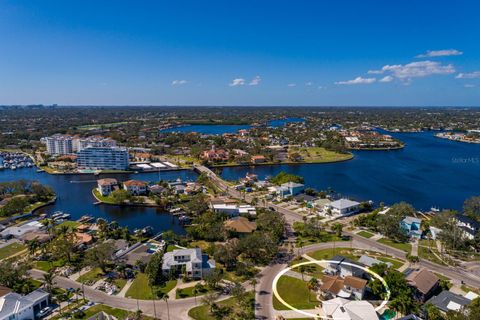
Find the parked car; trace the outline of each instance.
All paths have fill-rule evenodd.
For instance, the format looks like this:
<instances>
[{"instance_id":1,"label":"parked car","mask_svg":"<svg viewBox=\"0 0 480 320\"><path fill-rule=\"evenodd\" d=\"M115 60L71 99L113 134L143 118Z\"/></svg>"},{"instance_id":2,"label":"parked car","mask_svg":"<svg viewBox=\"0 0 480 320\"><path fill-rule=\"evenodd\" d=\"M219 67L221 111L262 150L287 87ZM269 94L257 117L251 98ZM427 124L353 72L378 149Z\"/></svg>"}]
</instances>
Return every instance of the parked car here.
<instances>
[{"instance_id":1,"label":"parked car","mask_svg":"<svg viewBox=\"0 0 480 320\"><path fill-rule=\"evenodd\" d=\"M46 307L42 309L37 313L36 317L38 318L41 318L46 316L52 312L52 308L50 307Z\"/></svg>"}]
</instances>

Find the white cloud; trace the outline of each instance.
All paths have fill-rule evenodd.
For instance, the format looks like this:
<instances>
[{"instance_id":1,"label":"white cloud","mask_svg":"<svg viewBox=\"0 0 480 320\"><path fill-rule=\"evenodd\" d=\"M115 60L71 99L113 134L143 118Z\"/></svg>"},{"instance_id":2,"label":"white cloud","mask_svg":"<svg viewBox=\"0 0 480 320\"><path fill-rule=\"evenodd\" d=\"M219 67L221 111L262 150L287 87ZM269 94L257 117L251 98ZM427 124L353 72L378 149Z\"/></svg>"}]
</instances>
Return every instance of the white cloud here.
<instances>
[{"instance_id":1,"label":"white cloud","mask_svg":"<svg viewBox=\"0 0 480 320\"><path fill-rule=\"evenodd\" d=\"M171 84L173 86L179 85L183 85L187 83L189 81L185 80L173 80Z\"/></svg>"},{"instance_id":2,"label":"white cloud","mask_svg":"<svg viewBox=\"0 0 480 320\"><path fill-rule=\"evenodd\" d=\"M370 70L366 73L371 74L382 74L385 72L382 70Z\"/></svg>"},{"instance_id":3,"label":"white cloud","mask_svg":"<svg viewBox=\"0 0 480 320\"><path fill-rule=\"evenodd\" d=\"M386 83L393 81L395 79L392 76L388 75L379 80L379 82Z\"/></svg>"},{"instance_id":4,"label":"white cloud","mask_svg":"<svg viewBox=\"0 0 480 320\"><path fill-rule=\"evenodd\" d=\"M475 72L467 73L460 73L454 78L461 79L469 79L480 78L480 71L473 71Z\"/></svg>"},{"instance_id":5,"label":"white cloud","mask_svg":"<svg viewBox=\"0 0 480 320\"><path fill-rule=\"evenodd\" d=\"M259 85L261 81L261 77L259 76L257 76L249 82L250 87L251 86L254 86Z\"/></svg>"},{"instance_id":6,"label":"white cloud","mask_svg":"<svg viewBox=\"0 0 480 320\"><path fill-rule=\"evenodd\" d=\"M241 86L245 84L245 79L241 78L235 78L237 79L233 79L231 83L230 82L229 86Z\"/></svg>"},{"instance_id":7,"label":"white cloud","mask_svg":"<svg viewBox=\"0 0 480 320\"><path fill-rule=\"evenodd\" d=\"M289 87L295 87L296 85L296 83L290 83L286 85Z\"/></svg>"},{"instance_id":8,"label":"white cloud","mask_svg":"<svg viewBox=\"0 0 480 320\"><path fill-rule=\"evenodd\" d=\"M358 77L352 80L343 81L335 82L335 84L340 85L347 85L366 84L370 84L376 82L376 78L368 78Z\"/></svg>"},{"instance_id":9,"label":"white cloud","mask_svg":"<svg viewBox=\"0 0 480 320\"><path fill-rule=\"evenodd\" d=\"M472 84L465 84L464 87L467 88L473 88L477 86L473 84Z\"/></svg>"},{"instance_id":10,"label":"white cloud","mask_svg":"<svg viewBox=\"0 0 480 320\"><path fill-rule=\"evenodd\" d=\"M441 63L427 60L423 61L409 63L404 65L385 65L381 70L385 72L390 72L392 76L401 80L406 81L416 77L424 77L437 74L442 75L455 73L455 69L453 65L450 64L446 65L442 65Z\"/></svg>"},{"instance_id":11,"label":"white cloud","mask_svg":"<svg viewBox=\"0 0 480 320\"><path fill-rule=\"evenodd\" d=\"M306 81L305 86L312 86L313 84L313 82L307 82Z\"/></svg>"},{"instance_id":12,"label":"white cloud","mask_svg":"<svg viewBox=\"0 0 480 320\"><path fill-rule=\"evenodd\" d=\"M456 56L461 55L464 53L460 51L455 49L445 49L443 50L428 50L426 53L422 54L416 56L416 58L434 57L449 56Z\"/></svg>"}]
</instances>

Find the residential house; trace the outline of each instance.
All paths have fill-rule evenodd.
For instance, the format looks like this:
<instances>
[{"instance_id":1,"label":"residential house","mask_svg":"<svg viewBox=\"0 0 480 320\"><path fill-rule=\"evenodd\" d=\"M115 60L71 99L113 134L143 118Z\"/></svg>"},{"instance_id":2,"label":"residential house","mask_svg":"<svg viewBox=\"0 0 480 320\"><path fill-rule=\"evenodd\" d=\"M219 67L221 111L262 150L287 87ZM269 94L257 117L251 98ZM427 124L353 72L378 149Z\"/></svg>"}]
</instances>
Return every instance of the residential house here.
<instances>
[{"instance_id":1,"label":"residential house","mask_svg":"<svg viewBox=\"0 0 480 320\"><path fill-rule=\"evenodd\" d=\"M41 243L45 243L52 239L54 237L48 233L44 231L32 231L26 233L19 237L19 238L22 242L26 243L30 241L35 240Z\"/></svg>"},{"instance_id":2,"label":"residential house","mask_svg":"<svg viewBox=\"0 0 480 320\"><path fill-rule=\"evenodd\" d=\"M103 178L105 179L101 179L97 180L97 189L99 193L103 196L107 196L113 191L116 186L118 186L118 182L116 179L112 178Z\"/></svg>"},{"instance_id":3,"label":"residential house","mask_svg":"<svg viewBox=\"0 0 480 320\"><path fill-rule=\"evenodd\" d=\"M251 162L254 164L258 164L266 162L266 157L262 155L255 155L251 157Z\"/></svg>"},{"instance_id":4,"label":"residential house","mask_svg":"<svg viewBox=\"0 0 480 320\"><path fill-rule=\"evenodd\" d=\"M475 235L479 232L480 228L480 223L477 221L465 215L457 214L453 217L453 221L457 224L456 225L461 228L465 237L471 240L474 239Z\"/></svg>"},{"instance_id":5,"label":"residential house","mask_svg":"<svg viewBox=\"0 0 480 320\"><path fill-rule=\"evenodd\" d=\"M437 295L429 299L425 304L431 304L438 308L441 312L445 314L449 311L460 311L464 307L470 304L472 301L467 298L449 291L444 290Z\"/></svg>"},{"instance_id":6,"label":"residential house","mask_svg":"<svg viewBox=\"0 0 480 320\"><path fill-rule=\"evenodd\" d=\"M8 239L13 237L14 238L19 238L23 236L25 234L31 232L37 232L43 230L47 229L46 228L43 224L38 221L30 221L16 226L12 226L5 229L1 232L0 233L0 237L3 238Z\"/></svg>"},{"instance_id":7,"label":"residential house","mask_svg":"<svg viewBox=\"0 0 480 320\"><path fill-rule=\"evenodd\" d=\"M159 195L166 191L166 189L164 187L157 184L156 184L148 187L150 193L155 195Z\"/></svg>"},{"instance_id":8,"label":"residential house","mask_svg":"<svg viewBox=\"0 0 480 320\"><path fill-rule=\"evenodd\" d=\"M215 261L208 258L208 255L202 253L201 248L195 248L193 249L184 249L174 250L171 252L166 252L163 257L162 270L165 275L169 274L172 272L178 274L182 273L182 268L188 277L195 279L201 279L215 268Z\"/></svg>"},{"instance_id":9,"label":"residential house","mask_svg":"<svg viewBox=\"0 0 480 320\"><path fill-rule=\"evenodd\" d=\"M250 222L247 218L243 217L239 216L241 217L235 217L226 221L225 220L224 226L225 224L225 229L229 231L234 234L239 235L239 236L251 233L256 230L257 226L255 222Z\"/></svg>"},{"instance_id":10,"label":"residential house","mask_svg":"<svg viewBox=\"0 0 480 320\"><path fill-rule=\"evenodd\" d=\"M354 301L338 297L333 299L322 302L322 308L323 312L328 319L337 320L378 320L378 316L373 305L366 301Z\"/></svg>"},{"instance_id":11,"label":"residential house","mask_svg":"<svg viewBox=\"0 0 480 320\"><path fill-rule=\"evenodd\" d=\"M367 284L367 280L352 276L348 276L343 278L337 275L336 276L324 275L322 278L322 284L320 290L323 294L325 298L332 298L336 297L347 298L353 298L357 300L362 300L366 289Z\"/></svg>"},{"instance_id":12,"label":"residential house","mask_svg":"<svg viewBox=\"0 0 480 320\"><path fill-rule=\"evenodd\" d=\"M21 295L17 293L10 292L8 288L3 287L0 291L0 319L17 320L30 320L35 319L38 312L49 305L49 294L41 289L38 289L26 295Z\"/></svg>"},{"instance_id":13,"label":"residential house","mask_svg":"<svg viewBox=\"0 0 480 320\"><path fill-rule=\"evenodd\" d=\"M222 149L215 149L215 145L214 147L213 145L211 150L202 151L204 152L201 154L201 158L204 160L211 162L223 162L228 161L229 157L229 153L226 151Z\"/></svg>"},{"instance_id":14,"label":"residential house","mask_svg":"<svg viewBox=\"0 0 480 320\"><path fill-rule=\"evenodd\" d=\"M210 207L214 212L226 214L230 216L237 216L241 214L245 214L254 215L256 214L256 208L250 205L238 205L237 203L231 202L225 203L227 202L216 202L212 201L210 204Z\"/></svg>"},{"instance_id":15,"label":"residential house","mask_svg":"<svg viewBox=\"0 0 480 320\"><path fill-rule=\"evenodd\" d=\"M359 259L358 262L363 265L370 267L371 267L378 264L385 264L389 267L391 267L394 265L390 262L386 262L375 259L366 255L362 255Z\"/></svg>"},{"instance_id":16,"label":"residential house","mask_svg":"<svg viewBox=\"0 0 480 320\"><path fill-rule=\"evenodd\" d=\"M439 278L432 272L425 268L413 270L408 268L404 273L406 277L407 284L414 289L414 294L416 299L422 302L424 302L432 296L436 291L439 287Z\"/></svg>"},{"instance_id":17,"label":"residential house","mask_svg":"<svg viewBox=\"0 0 480 320\"><path fill-rule=\"evenodd\" d=\"M139 195L145 195L147 192L147 188L148 184L146 182L137 180L128 180L123 183L124 190L126 190L129 194L138 196Z\"/></svg>"},{"instance_id":18,"label":"residential house","mask_svg":"<svg viewBox=\"0 0 480 320\"><path fill-rule=\"evenodd\" d=\"M289 183L285 183L280 186L276 188L276 191L279 196L283 198L286 198L291 196L295 196L303 192L305 188L304 184L297 183L293 182L287 182Z\"/></svg>"},{"instance_id":19,"label":"residential house","mask_svg":"<svg viewBox=\"0 0 480 320\"><path fill-rule=\"evenodd\" d=\"M404 230L406 231L410 238L411 237L420 238L422 234L421 227L421 219L415 217L407 216L400 223L400 227Z\"/></svg>"},{"instance_id":20,"label":"residential house","mask_svg":"<svg viewBox=\"0 0 480 320\"><path fill-rule=\"evenodd\" d=\"M343 198L329 203L324 206L324 211L329 212L330 212L335 215L351 215L357 213L359 210L360 203L358 202Z\"/></svg>"},{"instance_id":21,"label":"residential house","mask_svg":"<svg viewBox=\"0 0 480 320\"><path fill-rule=\"evenodd\" d=\"M348 276L353 276L357 277L362 278L365 273L362 269L357 266L363 266L359 263L351 260L345 257L337 255L329 260L328 264L324 271L326 274L333 275L338 275L344 278Z\"/></svg>"},{"instance_id":22,"label":"residential house","mask_svg":"<svg viewBox=\"0 0 480 320\"><path fill-rule=\"evenodd\" d=\"M80 247L84 247L89 245L93 243L93 236L87 233L77 232L75 234L75 242L76 246Z\"/></svg>"}]
</instances>

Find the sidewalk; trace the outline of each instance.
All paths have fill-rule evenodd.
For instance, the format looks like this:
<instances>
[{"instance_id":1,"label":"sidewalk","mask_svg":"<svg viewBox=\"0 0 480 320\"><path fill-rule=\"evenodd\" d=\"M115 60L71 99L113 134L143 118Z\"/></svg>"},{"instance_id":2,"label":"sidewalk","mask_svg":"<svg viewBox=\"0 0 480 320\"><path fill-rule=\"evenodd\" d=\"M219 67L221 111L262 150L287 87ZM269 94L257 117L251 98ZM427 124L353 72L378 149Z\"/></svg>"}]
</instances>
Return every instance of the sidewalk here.
<instances>
[{"instance_id":1,"label":"sidewalk","mask_svg":"<svg viewBox=\"0 0 480 320\"><path fill-rule=\"evenodd\" d=\"M119 297L125 297L126 294L128 290L132 284L133 283L133 279L129 279L125 285L122 289L117 295Z\"/></svg>"}]
</instances>

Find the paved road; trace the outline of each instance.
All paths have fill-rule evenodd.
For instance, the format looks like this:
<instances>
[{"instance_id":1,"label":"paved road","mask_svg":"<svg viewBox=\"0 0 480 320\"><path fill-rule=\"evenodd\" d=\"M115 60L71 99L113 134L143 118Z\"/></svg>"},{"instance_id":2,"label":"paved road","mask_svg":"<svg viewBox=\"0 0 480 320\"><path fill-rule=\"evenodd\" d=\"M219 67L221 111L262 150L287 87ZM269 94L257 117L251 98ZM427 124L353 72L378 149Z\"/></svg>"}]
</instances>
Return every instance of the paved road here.
<instances>
[{"instance_id":1,"label":"paved road","mask_svg":"<svg viewBox=\"0 0 480 320\"><path fill-rule=\"evenodd\" d=\"M268 266L260 275L260 279L256 296L256 317L259 319L275 319L275 314L272 305L272 299L271 286L276 274L286 266L286 263L278 263ZM474 287L480 287L480 277L464 268L453 268L436 264L421 258L417 265L421 267L425 267L433 271L449 278L458 283L463 282L468 285ZM397 258L406 259L406 253L402 250L396 249L370 239L362 237L351 232L345 231L344 234L350 236L353 241L346 243L342 241L341 246L349 245L354 248L378 251ZM209 169L204 166L196 166L195 169L201 172L205 172L217 185L221 189L233 197L240 198L245 198L246 201L251 201L252 197L248 195L244 195L226 184L222 179ZM265 203L260 203L257 205L271 208L280 213L284 216L287 223L287 237L292 236L291 224L296 221L303 221L303 216L295 211L290 210L269 202ZM301 254L312 251L333 247L333 243L319 243L301 249ZM473 266L469 265L470 269Z\"/></svg>"},{"instance_id":2,"label":"paved road","mask_svg":"<svg viewBox=\"0 0 480 320\"><path fill-rule=\"evenodd\" d=\"M157 319L168 319L167 304L163 301L155 301L155 303L151 300L139 300L128 298L112 296L84 285L85 291L85 298L91 301L107 305L113 307L133 311L137 310L139 308L145 314L153 317L156 311ZM188 310L196 306L195 303L195 298L187 298L179 300L173 300L168 302L170 317L171 320L182 320L189 319L188 314ZM81 284L73 280L63 277L57 276L54 281L56 286L64 289L71 288L81 288ZM44 272L37 270L31 270L30 273L33 278L42 279ZM219 300L225 299L225 296L220 296ZM197 298L197 303L200 304L200 298Z\"/></svg>"}]
</instances>

